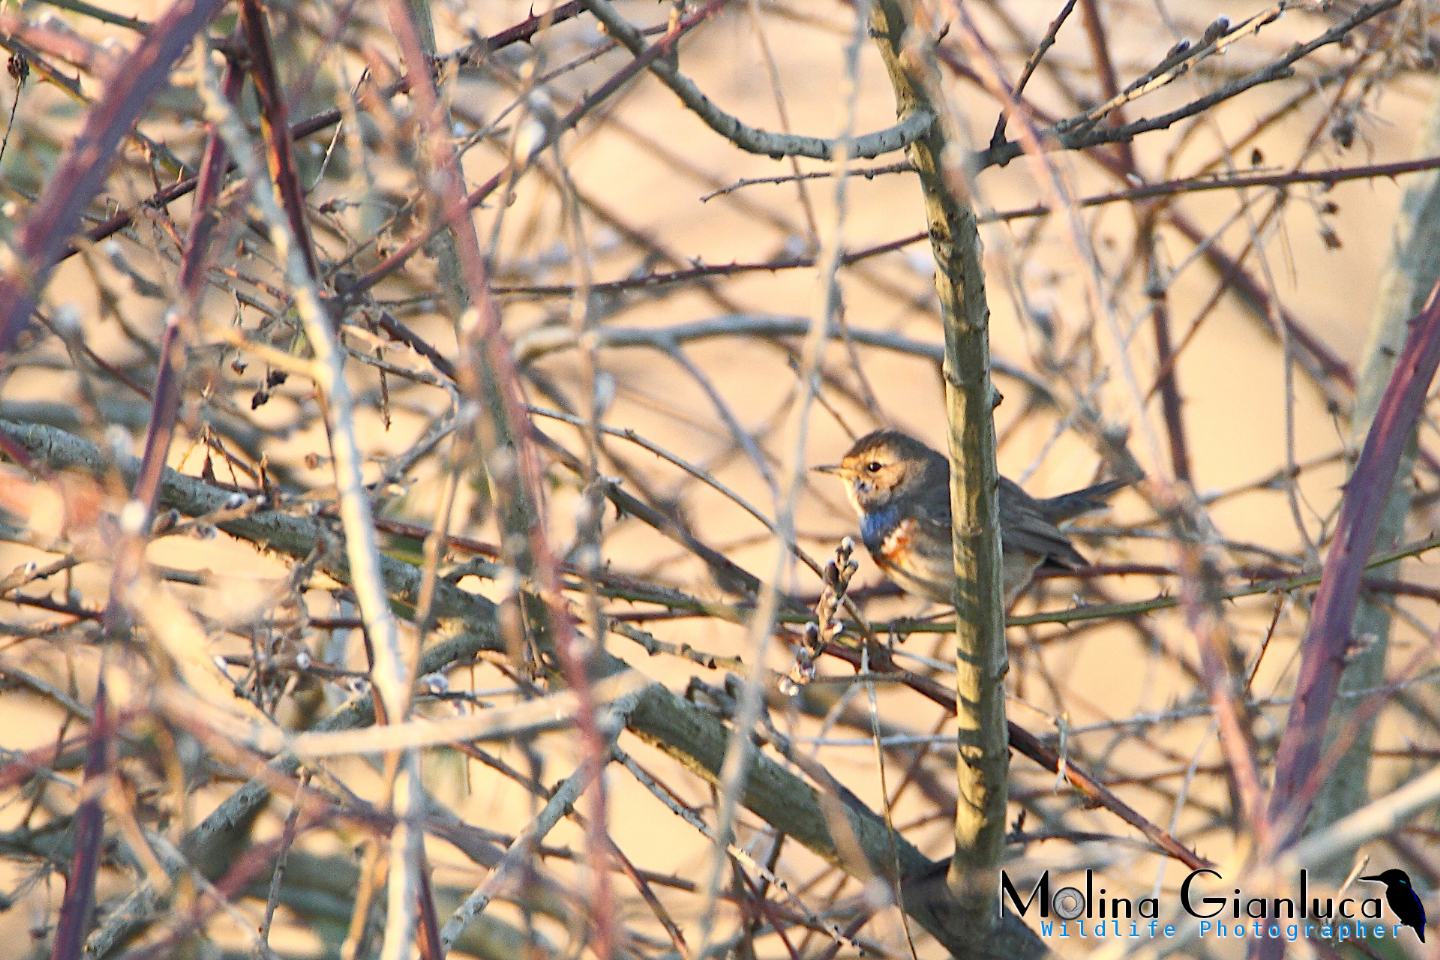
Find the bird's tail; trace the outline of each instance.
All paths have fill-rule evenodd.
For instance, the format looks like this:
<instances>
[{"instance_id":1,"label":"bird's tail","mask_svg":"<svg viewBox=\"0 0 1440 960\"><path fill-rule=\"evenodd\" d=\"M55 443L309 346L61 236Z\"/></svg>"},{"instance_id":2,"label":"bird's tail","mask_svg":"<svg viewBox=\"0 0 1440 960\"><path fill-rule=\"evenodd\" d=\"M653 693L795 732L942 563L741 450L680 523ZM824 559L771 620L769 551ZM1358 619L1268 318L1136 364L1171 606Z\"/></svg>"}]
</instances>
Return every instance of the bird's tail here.
<instances>
[{"instance_id":1,"label":"bird's tail","mask_svg":"<svg viewBox=\"0 0 1440 960\"><path fill-rule=\"evenodd\" d=\"M1038 501L1038 506L1045 517L1052 523L1059 523L1092 511L1103 509L1109 497L1118 490L1130 485L1134 481L1117 479L1102 482L1077 491Z\"/></svg>"}]
</instances>

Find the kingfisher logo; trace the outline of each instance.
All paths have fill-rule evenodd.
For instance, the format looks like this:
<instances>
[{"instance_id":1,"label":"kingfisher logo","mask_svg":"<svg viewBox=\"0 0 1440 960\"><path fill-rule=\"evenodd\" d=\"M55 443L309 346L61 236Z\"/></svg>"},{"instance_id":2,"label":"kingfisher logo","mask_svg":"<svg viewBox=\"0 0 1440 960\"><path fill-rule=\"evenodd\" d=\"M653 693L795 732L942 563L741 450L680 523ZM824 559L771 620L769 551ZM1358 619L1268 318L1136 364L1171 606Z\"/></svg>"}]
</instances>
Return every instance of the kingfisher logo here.
<instances>
[{"instance_id":1,"label":"kingfisher logo","mask_svg":"<svg viewBox=\"0 0 1440 960\"><path fill-rule=\"evenodd\" d=\"M1196 922L1185 927L1184 935L1226 940L1303 939L1331 941L1395 939L1408 927L1424 943L1425 910L1405 871L1396 868L1357 879L1385 886L1376 896L1324 896L1312 894L1307 870L1299 870L1294 897L1249 897L1213 869L1198 869L1186 876L1177 893L1178 903L1167 905L1166 915L1188 917ZM1176 922L1161 922L1162 898L1116 896L1097 883L1093 870L1086 869L1083 884L1052 887L1048 869L1033 881L1016 883L1005 870L1001 870L998 908L1003 912L1008 907L1023 919L1035 921L1042 936L1072 939L1172 939L1183 934Z\"/></svg>"},{"instance_id":2,"label":"kingfisher logo","mask_svg":"<svg viewBox=\"0 0 1440 960\"><path fill-rule=\"evenodd\" d=\"M1407 873L1403 870L1391 868L1377 875L1359 877L1360 880L1373 883L1383 883L1386 888L1385 895L1386 903L1395 916L1400 919L1401 923L1414 929L1421 943L1425 941L1424 930L1426 922L1426 916L1423 904L1413 887Z\"/></svg>"}]
</instances>

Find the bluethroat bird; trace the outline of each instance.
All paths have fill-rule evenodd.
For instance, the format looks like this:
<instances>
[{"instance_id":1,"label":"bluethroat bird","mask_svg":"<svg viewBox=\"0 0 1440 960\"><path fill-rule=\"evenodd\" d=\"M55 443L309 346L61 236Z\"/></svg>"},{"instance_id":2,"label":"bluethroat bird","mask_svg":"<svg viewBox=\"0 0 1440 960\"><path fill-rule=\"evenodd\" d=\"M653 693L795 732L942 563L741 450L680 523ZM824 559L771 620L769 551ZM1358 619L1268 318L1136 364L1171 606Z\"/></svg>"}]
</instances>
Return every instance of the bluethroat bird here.
<instances>
[{"instance_id":1,"label":"bluethroat bird","mask_svg":"<svg viewBox=\"0 0 1440 960\"><path fill-rule=\"evenodd\" d=\"M906 592L937 602L950 603L953 572L948 458L922 442L896 430L882 428L856 440L839 464L814 468L841 477L849 499L859 516L862 540L877 565ZM1035 499L1007 478L1000 477L998 493L1001 532L1003 590L1007 608L1040 567L1079 568L1088 563L1056 524L1105 506L1105 498L1130 482L1116 479L1048 499Z\"/></svg>"}]
</instances>

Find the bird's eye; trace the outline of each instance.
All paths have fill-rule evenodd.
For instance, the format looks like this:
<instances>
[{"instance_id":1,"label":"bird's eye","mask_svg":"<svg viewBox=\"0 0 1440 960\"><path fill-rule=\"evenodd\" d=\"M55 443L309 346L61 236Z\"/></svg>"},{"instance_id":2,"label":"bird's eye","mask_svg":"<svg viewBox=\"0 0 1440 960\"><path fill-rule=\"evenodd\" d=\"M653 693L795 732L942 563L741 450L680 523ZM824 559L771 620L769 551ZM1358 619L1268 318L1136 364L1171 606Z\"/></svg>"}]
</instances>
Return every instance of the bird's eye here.
<instances>
[{"instance_id":1,"label":"bird's eye","mask_svg":"<svg viewBox=\"0 0 1440 960\"><path fill-rule=\"evenodd\" d=\"M882 468L882 464L877 461L870 461L865 468L870 474L878 473Z\"/></svg>"}]
</instances>

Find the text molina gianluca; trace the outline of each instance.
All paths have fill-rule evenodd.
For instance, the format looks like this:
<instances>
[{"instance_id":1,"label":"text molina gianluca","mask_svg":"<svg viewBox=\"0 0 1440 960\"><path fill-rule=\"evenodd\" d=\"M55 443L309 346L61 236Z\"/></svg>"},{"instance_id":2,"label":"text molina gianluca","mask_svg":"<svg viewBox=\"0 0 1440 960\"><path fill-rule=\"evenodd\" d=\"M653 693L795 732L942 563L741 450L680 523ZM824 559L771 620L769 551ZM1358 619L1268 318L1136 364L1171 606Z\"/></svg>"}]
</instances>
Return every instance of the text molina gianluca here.
<instances>
[{"instance_id":1,"label":"text molina gianluca","mask_svg":"<svg viewBox=\"0 0 1440 960\"><path fill-rule=\"evenodd\" d=\"M1235 920L1321 919L1382 918L1383 901L1377 897L1356 898L1309 896L1307 870L1298 870L1297 897L1245 897L1239 888L1232 888L1227 895L1216 895L1214 881L1223 881L1222 875L1213 869L1203 868L1191 871L1180 886L1179 895L1181 908L1192 917L1202 919L1224 916ZM1042 872L1027 896L1023 897L1006 871L1002 870L998 908L1003 911L1007 899L1016 913L1023 918L1034 908L1042 919L1075 920L1157 918L1159 913L1159 897L1133 898L1109 895L1103 886L1096 890L1092 870L1086 869L1083 889L1076 886L1061 887L1052 894L1048 869Z\"/></svg>"}]
</instances>

